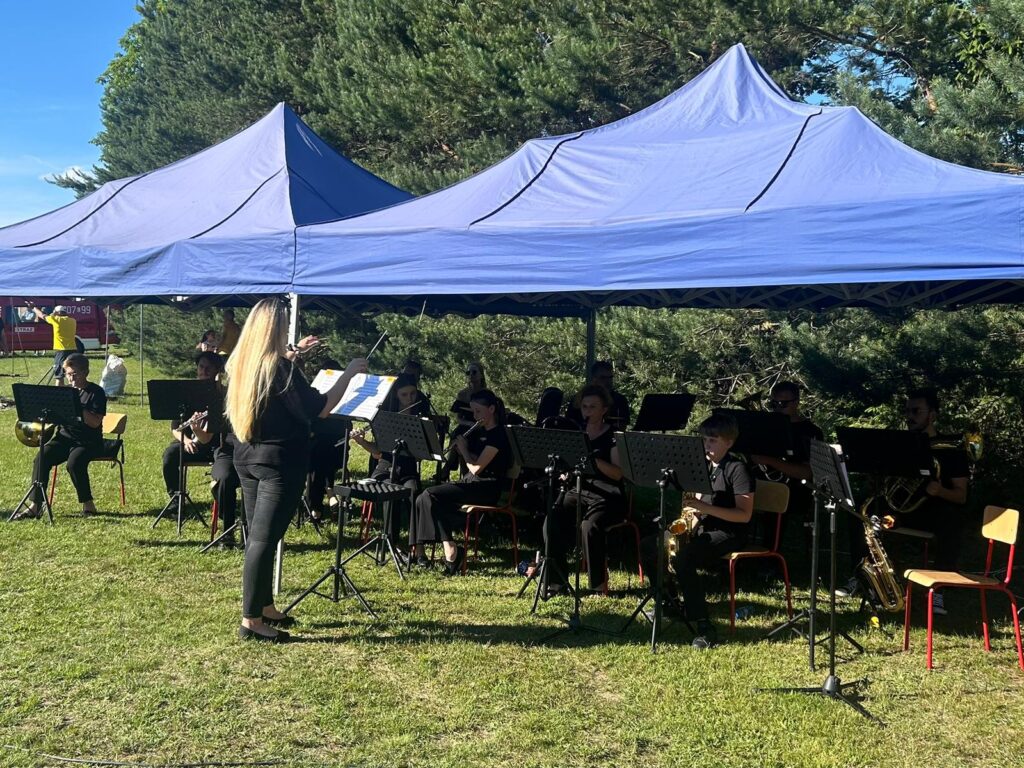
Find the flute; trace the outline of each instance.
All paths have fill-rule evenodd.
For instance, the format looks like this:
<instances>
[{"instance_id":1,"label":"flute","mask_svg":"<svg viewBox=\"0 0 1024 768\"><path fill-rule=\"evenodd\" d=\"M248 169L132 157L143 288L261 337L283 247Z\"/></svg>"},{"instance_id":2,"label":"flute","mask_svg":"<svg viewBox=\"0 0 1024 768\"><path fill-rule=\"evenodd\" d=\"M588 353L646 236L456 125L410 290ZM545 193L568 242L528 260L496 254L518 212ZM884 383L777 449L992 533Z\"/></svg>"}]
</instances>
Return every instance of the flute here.
<instances>
[{"instance_id":1,"label":"flute","mask_svg":"<svg viewBox=\"0 0 1024 768\"><path fill-rule=\"evenodd\" d=\"M467 438L476 430L483 425L483 421L477 421L466 431L459 437ZM456 448L457 443L455 441L459 438L455 437L452 441L447 450L445 451L444 456L446 459L450 457L451 452Z\"/></svg>"}]
</instances>

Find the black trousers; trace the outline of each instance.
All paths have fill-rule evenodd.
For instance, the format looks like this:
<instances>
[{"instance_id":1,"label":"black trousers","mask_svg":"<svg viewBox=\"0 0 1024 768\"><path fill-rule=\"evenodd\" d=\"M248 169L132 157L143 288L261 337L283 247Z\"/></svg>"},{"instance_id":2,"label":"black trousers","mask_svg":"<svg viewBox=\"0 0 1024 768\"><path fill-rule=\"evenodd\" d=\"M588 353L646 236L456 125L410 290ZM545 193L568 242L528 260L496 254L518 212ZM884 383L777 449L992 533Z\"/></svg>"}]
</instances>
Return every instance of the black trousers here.
<instances>
[{"instance_id":1,"label":"black trousers","mask_svg":"<svg viewBox=\"0 0 1024 768\"><path fill-rule=\"evenodd\" d=\"M460 506L467 504L495 504L500 497L503 482L496 479L488 479L469 482L446 483L428 488L421 493L414 506L409 527L409 542L412 546L435 541L449 542L454 541L454 532L464 529L466 517Z\"/></svg>"},{"instance_id":2,"label":"black trousers","mask_svg":"<svg viewBox=\"0 0 1024 768\"><path fill-rule=\"evenodd\" d=\"M336 474L341 465L341 449L334 446L339 437L331 435L315 435L313 441L309 464L309 479L308 492L310 508L313 512L322 513L324 509L323 504L326 490L334 484Z\"/></svg>"},{"instance_id":3,"label":"black trousers","mask_svg":"<svg viewBox=\"0 0 1024 768\"><path fill-rule=\"evenodd\" d=\"M412 506L408 498L392 502L390 524L385 534L393 544L399 541L401 529L406 522L412 518ZM371 479L384 482L391 482L390 475L390 465L379 465L371 475ZM419 491L419 478L414 476L409 477L396 477L395 483L403 486L413 492ZM383 510L375 510L380 517L383 523Z\"/></svg>"},{"instance_id":4,"label":"black trousers","mask_svg":"<svg viewBox=\"0 0 1024 768\"><path fill-rule=\"evenodd\" d=\"M236 523L237 516L237 492L240 486L240 480L233 464L233 453L217 447L213 453L213 464L211 468L211 478L215 483L212 493L218 509L218 516L226 530Z\"/></svg>"},{"instance_id":5,"label":"black trousers","mask_svg":"<svg viewBox=\"0 0 1024 768\"><path fill-rule=\"evenodd\" d=\"M52 468L66 461L68 473L76 490L79 503L85 503L93 500L88 469L89 462L100 455L103 446L99 443L82 445L67 435L57 432L51 440L45 444L42 450L42 466L40 466L40 457L37 453L33 463L33 477L46 486ZM37 498L32 501L38 508L43 502L43 498Z\"/></svg>"},{"instance_id":6,"label":"black trousers","mask_svg":"<svg viewBox=\"0 0 1024 768\"><path fill-rule=\"evenodd\" d=\"M605 582L605 565L607 549L607 532L608 528L625 520L625 506L621 494L602 494L585 489L578 495L574 489L560 495L552 510L545 518L543 531L547 551L567 578L569 573L566 559L567 553L575 546L577 506L582 499L583 513L580 532L590 588L597 589Z\"/></svg>"},{"instance_id":7,"label":"black trousers","mask_svg":"<svg viewBox=\"0 0 1024 768\"><path fill-rule=\"evenodd\" d=\"M675 583L664 582L670 592L675 588L684 601L687 619L691 621L708 620L708 612L705 584L699 570L715 571L720 566L722 556L746 546L746 535L720 529L706 530L698 527L697 532L677 553L671 562L675 575ZM656 535L644 538L641 546L643 554L645 571L655 577L657 566L657 546L663 546ZM670 578L667 573L664 578Z\"/></svg>"},{"instance_id":8,"label":"black trousers","mask_svg":"<svg viewBox=\"0 0 1024 768\"><path fill-rule=\"evenodd\" d=\"M172 441L165 450L162 459L162 468L166 491L171 494L179 490L179 441ZM212 443L199 446L197 452L193 454L183 452L185 462L212 462L214 457L214 447Z\"/></svg>"},{"instance_id":9,"label":"black trousers","mask_svg":"<svg viewBox=\"0 0 1024 768\"><path fill-rule=\"evenodd\" d=\"M262 616L262 608L273 603L272 585L274 556L277 544L281 540L300 501L305 481L305 462L297 462L298 467L285 469L267 465L235 465L241 483L244 507L248 522L248 536L243 569L242 590L242 613L244 618L258 618Z\"/></svg>"}]
</instances>

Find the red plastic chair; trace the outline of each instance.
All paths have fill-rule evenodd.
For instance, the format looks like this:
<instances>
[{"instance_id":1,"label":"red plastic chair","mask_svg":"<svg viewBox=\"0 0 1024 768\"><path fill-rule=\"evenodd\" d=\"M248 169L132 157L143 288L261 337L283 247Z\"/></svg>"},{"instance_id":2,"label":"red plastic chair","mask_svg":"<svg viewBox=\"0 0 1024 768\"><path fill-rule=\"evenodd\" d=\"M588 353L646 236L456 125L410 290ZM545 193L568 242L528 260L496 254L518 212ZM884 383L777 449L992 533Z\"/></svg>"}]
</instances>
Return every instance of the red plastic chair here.
<instances>
[{"instance_id":1,"label":"red plastic chair","mask_svg":"<svg viewBox=\"0 0 1024 768\"><path fill-rule=\"evenodd\" d=\"M986 592L997 591L1006 595L1010 603L1019 667L1024 671L1024 651L1022 645L1020 625L1015 598L1008 586L1011 580L1020 513L1015 509L990 505L985 507L982 528L982 534L988 541L985 571L982 576L961 572L918 569L908 569L903 573L907 581L905 596L904 650L909 650L912 585L916 584L928 589L926 667L933 670L933 601L935 590L956 588L975 589L979 591L982 619L982 628L985 651L991 651L986 598ZM1002 581L990 576L995 542L997 541L1009 546L1005 577Z\"/></svg>"}]
</instances>

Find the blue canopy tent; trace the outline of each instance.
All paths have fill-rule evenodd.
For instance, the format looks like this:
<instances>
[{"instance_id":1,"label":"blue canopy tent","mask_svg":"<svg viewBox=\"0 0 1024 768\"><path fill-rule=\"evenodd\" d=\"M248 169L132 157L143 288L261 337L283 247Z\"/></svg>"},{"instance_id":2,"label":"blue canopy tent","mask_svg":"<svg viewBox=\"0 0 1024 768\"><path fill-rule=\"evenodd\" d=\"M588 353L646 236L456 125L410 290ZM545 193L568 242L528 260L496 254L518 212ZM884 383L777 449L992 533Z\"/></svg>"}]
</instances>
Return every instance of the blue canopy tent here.
<instances>
[{"instance_id":1,"label":"blue canopy tent","mask_svg":"<svg viewBox=\"0 0 1024 768\"><path fill-rule=\"evenodd\" d=\"M169 300L177 296L230 297L227 303L237 303L242 296L292 291L295 227L371 211L412 197L351 162L324 142L288 107L281 103L256 123L214 146L157 170L107 183L93 193L58 210L0 229L0 262L7 294L97 297L122 301Z\"/></svg>"},{"instance_id":2,"label":"blue canopy tent","mask_svg":"<svg viewBox=\"0 0 1024 768\"><path fill-rule=\"evenodd\" d=\"M340 221L297 228L295 292L368 312L392 308L419 311L424 301L433 312L579 314L607 305L723 307L951 306L1024 300L1024 179L952 165L921 154L891 138L855 108L815 106L791 101L739 44L692 81L653 106L612 124L572 134L529 141L511 156L461 183L388 209Z\"/></svg>"}]
</instances>

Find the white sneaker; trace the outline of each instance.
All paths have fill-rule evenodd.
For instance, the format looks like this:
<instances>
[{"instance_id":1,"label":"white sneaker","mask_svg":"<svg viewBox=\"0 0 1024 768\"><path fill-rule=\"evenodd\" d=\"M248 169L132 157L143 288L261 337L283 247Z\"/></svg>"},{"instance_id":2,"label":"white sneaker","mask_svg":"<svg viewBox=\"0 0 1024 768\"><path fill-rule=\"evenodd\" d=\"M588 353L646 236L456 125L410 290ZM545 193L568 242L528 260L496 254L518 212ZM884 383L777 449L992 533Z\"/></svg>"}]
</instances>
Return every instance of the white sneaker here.
<instances>
[{"instance_id":1,"label":"white sneaker","mask_svg":"<svg viewBox=\"0 0 1024 768\"><path fill-rule=\"evenodd\" d=\"M860 589L860 583L856 577L851 577L843 586L836 589L835 592L835 596L841 598L849 598L854 596Z\"/></svg>"},{"instance_id":2,"label":"white sneaker","mask_svg":"<svg viewBox=\"0 0 1024 768\"><path fill-rule=\"evenodd\" d=\"M947 615L947 611L945 608L943 594L939 592L933 594L932 609L934 615Z\"/></svg>"}]
</instances>

